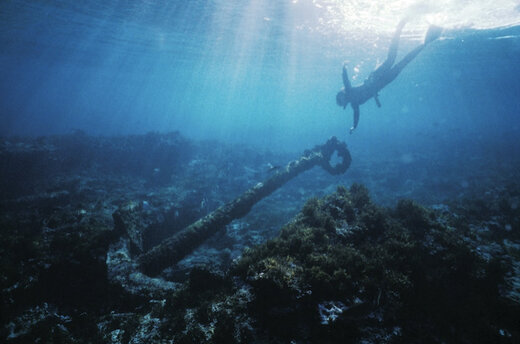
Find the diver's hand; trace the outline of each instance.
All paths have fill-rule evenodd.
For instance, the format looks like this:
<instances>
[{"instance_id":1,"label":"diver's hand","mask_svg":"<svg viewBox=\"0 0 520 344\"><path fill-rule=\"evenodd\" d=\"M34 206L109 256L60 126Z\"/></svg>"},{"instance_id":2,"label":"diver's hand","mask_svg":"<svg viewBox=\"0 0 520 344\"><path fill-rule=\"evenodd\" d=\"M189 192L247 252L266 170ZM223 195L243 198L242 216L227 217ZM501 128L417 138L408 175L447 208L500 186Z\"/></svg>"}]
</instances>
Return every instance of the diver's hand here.
<instances>
[{"instance_id":1,"label":"diver's hand","mask_svg":"<svg viewBox=\"0 0 520 344\"><path fill-rule=\"evenodd\" d=\"M354 134L353 133L355 129L355 127L351 127L350 130L350 134Z\"/></svg>"},{"instance_id":2,"label":"diver's hand","mask_svg":"<svg viewBox=\"0 0 520 344\"><path fill-rule=\"evenodd\" d=\"M380 107L381 109L381 104L379 100L379 99L377 92L374 96L375 101L379 109Z\"/></svg>"}]
</instances>

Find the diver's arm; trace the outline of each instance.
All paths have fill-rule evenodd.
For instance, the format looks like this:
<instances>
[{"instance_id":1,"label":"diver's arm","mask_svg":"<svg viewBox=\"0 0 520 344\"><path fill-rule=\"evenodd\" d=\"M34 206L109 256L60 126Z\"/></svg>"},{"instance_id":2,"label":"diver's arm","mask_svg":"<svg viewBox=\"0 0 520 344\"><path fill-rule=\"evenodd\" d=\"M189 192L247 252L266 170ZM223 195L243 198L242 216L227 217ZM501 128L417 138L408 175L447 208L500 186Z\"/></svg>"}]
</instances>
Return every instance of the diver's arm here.
<instances>
[{"instance_id":1,"label":"diver's arm","mask_svg":"<svg viewBox=\"0 0 520 344\"><path fill-rule=\"evenodd\" d=\"M354 111L354 120L353 127L350 128L350 134L354 133L353 132L357 127L359 120L360 112L359 105L356 105L352 104L352 107Z\"/></svg>"},{"instance_id":2,"label":"diver's arm","mask_svg":"<svg viewBox=\"0 0 520 344\"><path fill-rule=\"evenodd\" d=\"M378 107L380 108L381 106L381 104L378 97L378 93L377 92L374 96L375 101Z\"/></svg>"},{"instance_id":3,"label":"diver's arm","mask_svg":"<svg viewBox=\"0 0 520 344\"><path fill-rule=\"evenodd\" d=\"M348 77L347 68L346 70L346 66L344 63L343 68L342 74L343 82L344 86L346 90L350 89L351 88L351 84L349 79Z\"/></svg>"}]
</instances>

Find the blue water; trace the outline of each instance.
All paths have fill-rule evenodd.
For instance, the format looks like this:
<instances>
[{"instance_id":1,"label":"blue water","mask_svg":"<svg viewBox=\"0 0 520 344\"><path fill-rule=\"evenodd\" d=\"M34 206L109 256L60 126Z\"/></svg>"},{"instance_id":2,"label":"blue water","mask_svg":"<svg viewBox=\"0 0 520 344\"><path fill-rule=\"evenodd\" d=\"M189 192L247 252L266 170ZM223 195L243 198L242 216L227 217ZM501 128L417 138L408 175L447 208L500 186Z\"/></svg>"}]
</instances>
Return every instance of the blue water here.
<instances>
[{"instance_id":1,"label":"blue water","mask_svg":"<svg viewBox=\"0 0 520 344\"><path fill-rule=\"evenodd\" d=\"M474 145L476 153L484 147L496 147L497 153L518 154L520 127L520 26L509 24L520 17L517 7L511 9L506 28L498 21L481 28L476 23L463 27L448 23L442 38L429 46L389 85L380 93L381 109L371 100L361 107L360 126L352 136L347 133L352 123L352 109L343 110L335 104L335 94L341 86L341 66L347 59L351 75L362 81L385 56L393 29L400 18L377 14L362 27L356 16L331 24L323 23L341 6L338 2L284 1L110 1L7 1L0 3L0 136L71 133L78 129L94 135L112 135L175 131L193 139L215 139L283 151L299 151L323 142L333 134L346 141L352 150L361 154L387 154L391 151L419 150L423 153L439 148L446 150L462 145ZM427 22L419 17L406 28L401 42L398 59L420 43ZM376 27L376 23L385 23L385 28Z\"/></svg>"},{"instance_id":2,"label":"blue water","mask_svg":"<svg viewBox=\"0 0 520 344\"><path fill-rule=\"evenodd\" d=\"M506 344L519 339L517 314L520 291L519 235L520 223L520 3L513 0L0 0L0 229L0 335L13 342L75 342L124 341L195 340L240 336L291 342L325 335L343 342L356 336L399 342L401 336L465 339L488 332ZM353 162L344 174L331 176L319 166L301 173L256 204L247 215L230 224L155 280L137 272L140 248L147 249L282 171L288 162L298 159L304 150L325 143L332 135L347 143ZM444 27L442 37L427 46L379 96L381 108L371 99L361 106L360 126L350 135L352 108L336 106L336 94L342 86L341 67L346 63L354 86L359 84L384 60L397 23L406 15L410 18L400 41L398 60L421 43L429 23ZM228 266L248 248L275 236L288 221L280 252L306 251L309 258L269 256L248 268L247 274ZM408 198L437 210L430 213L407 201L396 208L376 209L366 203L363 188L352 187L354 197L336 196L320 203L321 210L295 218L307 200L333 193L339 186L356 184L365 184L375 204L392 206ZM342 321L328 328L316 321L327 311ZM329 301L322 285L326 280L342 282ZM227 209L243 212L243 201L220 209L213 222ZM401 269L394 269L402 258L424 249ZM343 262L354 262L353 272L330 262L338 258ZM202 244L205 234L193 239L190 231L177 237ZM201 266L217 274L227 270L225 279L198 271ZM170 282L188 280L176 295ZM305 282L320 278L316 292ZM347 287L361 273L368 277ZM291 241L300 228L305 237ZM261 303L272 292L274 302ZM424 272L414 266L424 260ZM382 281L377 287L365 281ZM423 316L431 304L436 309Z\"/></svg>"}]
</instances>

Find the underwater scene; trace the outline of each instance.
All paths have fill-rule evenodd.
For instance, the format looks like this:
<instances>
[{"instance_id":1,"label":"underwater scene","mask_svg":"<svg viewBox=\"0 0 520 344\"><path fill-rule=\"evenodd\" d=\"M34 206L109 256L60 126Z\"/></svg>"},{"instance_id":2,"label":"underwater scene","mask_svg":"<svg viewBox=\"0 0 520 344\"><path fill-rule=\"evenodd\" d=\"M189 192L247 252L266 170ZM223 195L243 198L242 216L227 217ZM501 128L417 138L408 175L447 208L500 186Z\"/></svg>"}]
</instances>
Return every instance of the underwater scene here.
<instances>
[{"instance_id":1,"label":"underwater scene","mask_svg":"<svg viewBox=\"0 0 520 344\"><path fill-rule=\"evenodd\" d=\"M261 343L520 343L520 3L516 0L275 0L84 0L2 0L0 8L0 343L108 343L112 344Z\"/></svg>"}]
</instances>

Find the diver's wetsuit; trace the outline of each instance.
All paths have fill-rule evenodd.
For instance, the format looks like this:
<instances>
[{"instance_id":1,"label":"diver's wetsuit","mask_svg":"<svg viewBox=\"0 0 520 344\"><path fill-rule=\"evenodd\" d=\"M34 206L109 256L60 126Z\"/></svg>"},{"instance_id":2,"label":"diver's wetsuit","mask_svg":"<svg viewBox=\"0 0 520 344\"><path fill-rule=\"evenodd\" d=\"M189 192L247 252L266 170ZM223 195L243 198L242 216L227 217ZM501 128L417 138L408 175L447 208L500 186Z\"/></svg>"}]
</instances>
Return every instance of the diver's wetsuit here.
<instances>
[{"instance_id":1,"label":"diver's wetsuit","mask_svg":"<svg viewBox=\"0 0 520 344\"><path fill-rule=\"evenodd\" d=\"M420 52L427 44L435 39L440 35L441 29L437 27L430 27L424 43L420 45L410 52L398 63L394 65L397 54L400 36L403 28L407 20L402 20L398 25L395 33L392 39L388 53L387 59L377 69L373 71L365 82L360 86L352 87L350 83L345 64L342 73L344 88L338 93L337 100L343 91L346 100L344 104L340 104L340 100L336 101L345 108L349 101L354 111L354 123L350 133L358 126L360 111L359 106L368 100L373 97L379 108L381 105L378 98L378 92L397 77L404 67L417 56Z\"/></svg>"}]
</instances>

